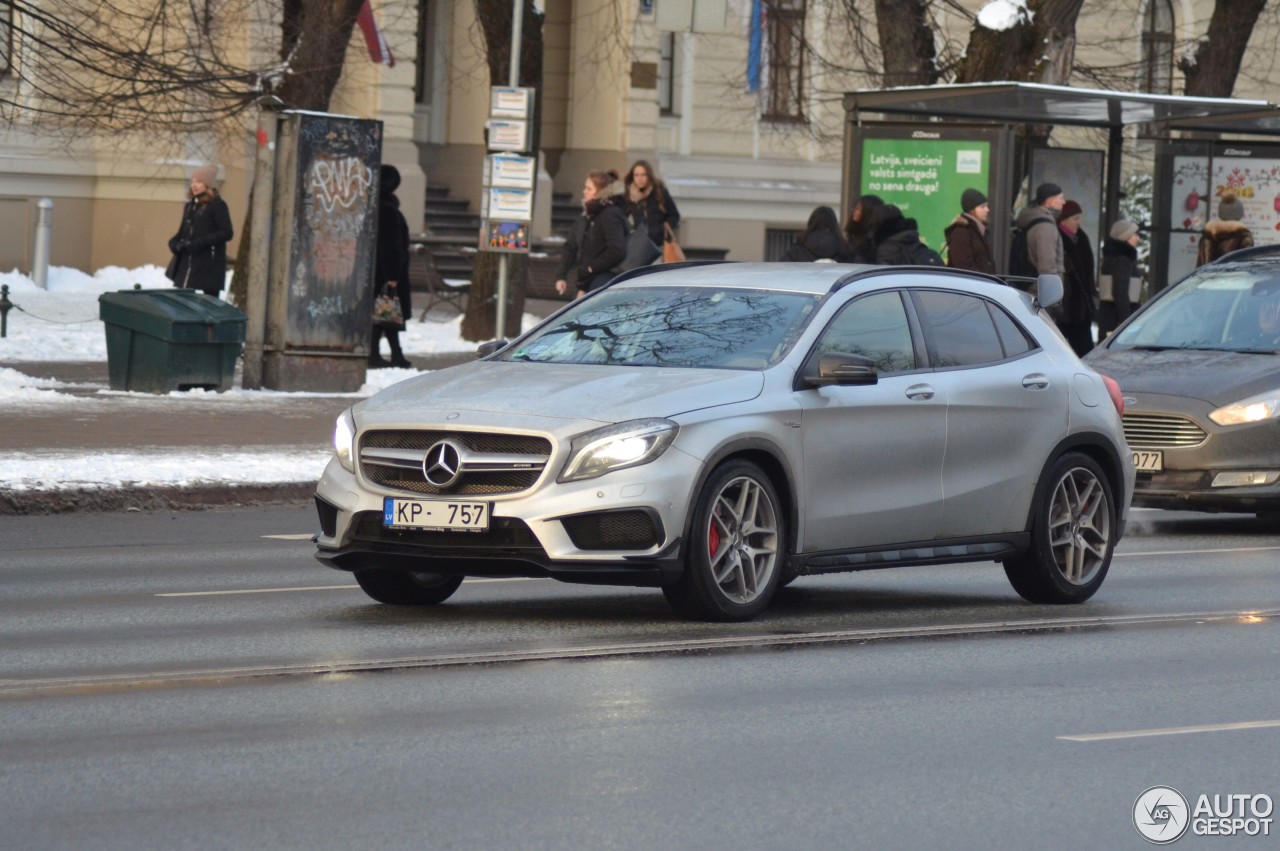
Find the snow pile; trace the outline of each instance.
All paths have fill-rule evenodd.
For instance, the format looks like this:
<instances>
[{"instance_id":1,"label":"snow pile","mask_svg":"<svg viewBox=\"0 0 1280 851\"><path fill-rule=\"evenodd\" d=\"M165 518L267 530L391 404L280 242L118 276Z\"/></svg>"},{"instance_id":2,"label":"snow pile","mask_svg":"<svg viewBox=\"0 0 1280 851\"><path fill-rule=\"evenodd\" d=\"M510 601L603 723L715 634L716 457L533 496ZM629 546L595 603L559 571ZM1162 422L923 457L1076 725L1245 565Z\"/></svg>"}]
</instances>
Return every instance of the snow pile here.
<instances>
[{"instance_id":1,"label":"snow pile","mask_svg":"<svg viewBox=\"0 0 1280 851\"><path fill-rule=\"evenodd\" d=\"M104 489L126 487L194 486L218 484L285 484L318 480L332 453L327 450L278 448L260 452L231 449L201 448L198 452L187 449L149 450L144 454L121 452L95 452L91 454L50 451L46 452L10 453L0 456L0 478L4 491L17 492L57 489Z\"/></svg>"},{"instance_id":2,"label":"snow pile","mask_svg":"<svg viewBox=\"0 0 1280 851\"><path fill-rule=\"evenodd\" d=\"M0 284L9 286L9 298L15 306L8 314L7 336L0 339L0 363L40 361L107 361L104 325L99 318L98 296L102 293L133 289L136 283L144 289L170 288L171 284L158 266L149 265L130 270L108 266L91 276L77 270L64 267L49 267L48 290L36 286L30 278L15 271L0 274ZM415 314L399 337L406 355L426 355L475 351L477 343L461 339L461 314L440 320L432 317L420 322ZM540 320L526 313L523 325L527 329Z\"/></svg>"},{"instance_id":3,"label":"snow pile","mask_svg":"<svg viewBox=\"0 0 1280 851\"><path fill-rule=\"evenodd\" d=\"M991 0L980 9L977 14L977 22L986 29L997 31L1005 31L1013 28L1018 25L1031 22L1034 14L1028 9L1024 0Z\"/></svg>"}]
</instances>

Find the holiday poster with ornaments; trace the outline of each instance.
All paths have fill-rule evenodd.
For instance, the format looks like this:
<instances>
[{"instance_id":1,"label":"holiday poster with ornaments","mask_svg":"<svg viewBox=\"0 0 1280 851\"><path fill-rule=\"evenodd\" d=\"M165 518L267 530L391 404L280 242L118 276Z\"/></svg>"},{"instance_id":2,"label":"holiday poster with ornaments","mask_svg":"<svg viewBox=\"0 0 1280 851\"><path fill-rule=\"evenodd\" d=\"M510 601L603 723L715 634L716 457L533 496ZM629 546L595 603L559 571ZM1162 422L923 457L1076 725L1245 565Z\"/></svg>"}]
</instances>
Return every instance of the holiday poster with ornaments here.
<instances>
[{"instance_id":1,"label":"holiday poster with ornaments","mask_svg":"<svg viewBox=\"0 0 1280 851\"><path fill-rule=\"evenodd\" d=\"M1173 184L1170 200L1169 221L1171 225L1168 282L1178 281L1195 268L1200 233L1207 221L1217 217L1218 201L1224 193L1231 192L1242 202L1245 213L1242 221L1252 232L1255 244L1262 245L1280 243L1280 157L1231 156L1233 152L1247 155L1252 152L1228 148L1219 156L1178 156L1173 158Z\"/></svg>"}]
</instances>

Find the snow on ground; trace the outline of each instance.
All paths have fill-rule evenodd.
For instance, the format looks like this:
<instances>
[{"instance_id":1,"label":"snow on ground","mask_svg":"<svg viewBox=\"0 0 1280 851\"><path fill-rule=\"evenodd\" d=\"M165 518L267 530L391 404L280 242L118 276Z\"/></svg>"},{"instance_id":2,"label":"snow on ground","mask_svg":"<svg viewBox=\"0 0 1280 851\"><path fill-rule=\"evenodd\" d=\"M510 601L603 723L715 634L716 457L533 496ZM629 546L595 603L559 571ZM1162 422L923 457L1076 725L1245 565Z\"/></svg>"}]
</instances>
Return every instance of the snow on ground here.
<instances>
[{"instance_id":1,"label":"snow on ground","mask_svg":"<svg viewBox=\"0 0 1280 851\"><path fill-rule=\"evenodd\" d=\"M92 275L64 267L50 267L47 290L36 286L30 278L17 272L0 273L0 285L6 285L13 307L7 316L7 335L0 340L0 404L5 409L64 410L131 399L164 400L164 396L103 390L91 395L65 393L66 386L57 380L31 377L22 372L23 363L42 361L107 361L105 329L98 317L98 295L140 285L146 290L171 286L159 266L145 266L137 269L105 268ZM267 484L306 481L318 478L330 453L305 447L286 447L252 452L233 447L212 447L195 458L189 450L79 453L51 448L37 452L0 452L0 490L15 491L63 489L230 484ZM475 344L460 337L461 316L451 316L442 321L410 321L400 336L405 354L412 355L475 351ZM198 390L171 393L167 396L233 407L281 406L301 396L346 395L236 389L223 393ZM366 384L355 396L368 396L395 382L420 374L414 369L369 370ZM524 324L527 329L538 319L526 314Z\"/></svg>"},{"instance_id":2,"label":"snow on ground","mask_svg":"<svg viewBox=\"0 0 1280 851\"><path fill-rule=\"evenodd\" d=\"M139 283L143 289L169 288L171 284L158 266L149 265L130 270L109 266L91 276L77 270L63 267L50 267L47 291L35 285L30 278L17 272L0 273L0 284L9 286L9 299L15 306L8 314L7 338L0 338L0 363L40 361L107 361L104 325L99 319L98 297L101 293L132 289ZM461 314L441 321L412 319L401 334L402 347L408 356L473 351L477 345L460 337ZM525 316L525 327L537 319Z\"/></svg>"},{"instance_id":3,"label":"snow on ground","mask_svg":"<svg viewBox=\"0 0 1280 851\"><path fill-rule=\"evenodd\" d=\"M182 486L228 484L284 484L318 480L332 453L313 449L281 447L262 451L245 451L228 448L207 450L195 453L188 450L158 451L152 448L145 453L95 451L91 453L63 452L56 451L6 454L0 457L0 491L19 492L75 489L83 490L136 487Z\"/></svg>"}]
</instances>

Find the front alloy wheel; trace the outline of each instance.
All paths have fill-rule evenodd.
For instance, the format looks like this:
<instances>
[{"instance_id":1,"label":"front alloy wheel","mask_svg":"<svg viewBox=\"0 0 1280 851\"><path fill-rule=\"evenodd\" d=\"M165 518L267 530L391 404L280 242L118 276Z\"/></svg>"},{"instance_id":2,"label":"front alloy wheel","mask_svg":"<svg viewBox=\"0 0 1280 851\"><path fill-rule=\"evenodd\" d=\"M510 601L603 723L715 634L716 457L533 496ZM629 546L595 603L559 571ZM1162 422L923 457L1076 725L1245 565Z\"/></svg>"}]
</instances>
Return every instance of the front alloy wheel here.
<instances>
[{"instance_id":1,"label":"front alloy wheel","mask_svg":"<svg viewBox=\"0 0 1280 851\"><path fill-rule=\"evenodd\" d=\"M779 583L784 554L785 529L779 500L769 477L756 465L746 461L733 461L716 469L702 490L695 506L682 578L674 585L663 589L668 600L680 613L707 620L736 621L751 619L767 606Z\"/></svg>"},{"instance_id":2,"label":"front alloy wheel","mask_svg":"<svg viewBox=\"0 0 1280 851\"><path fill-rule=\"evenodd\" d=\"M1013 587L1023 598L1036 603L1078 603L1089 599L1099 588L1109 567L1114 547L1115 512L1113 491L1109 479L1094 460L1082 454L1070 453L1057 460L1050 473L1049 485L1035 511L1031 546L1027 552L1004 562L1005 571Z\"/></svg>"}]
</instances>

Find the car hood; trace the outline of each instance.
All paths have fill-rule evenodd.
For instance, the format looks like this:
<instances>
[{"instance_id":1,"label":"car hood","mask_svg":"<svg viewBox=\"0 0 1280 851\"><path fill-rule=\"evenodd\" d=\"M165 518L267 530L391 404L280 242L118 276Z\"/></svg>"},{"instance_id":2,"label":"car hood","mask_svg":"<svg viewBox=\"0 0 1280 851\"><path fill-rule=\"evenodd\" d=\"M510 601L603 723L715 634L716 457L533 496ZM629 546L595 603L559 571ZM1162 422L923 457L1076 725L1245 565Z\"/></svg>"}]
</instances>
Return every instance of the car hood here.
<instances>
[{"instance_id":1,"label":"car hood","mask_svg":"<svg viewBox=\"0 0 1280 851\"><path fill-rule=\"evenodd\" d=\"M596 365L477 361L405 380L380 391L361 406L362 413L392 416L403 414L421 415L431 411L470 412L610 423L645 417L671 417L682 413L750 400L761 394L763 374L756 371L606 366Z\"/></svg>"},{"instance_id":2,"label":"car hood","mask_svg":"<svg viewBox=\"0 0 1280 851\"><path fill-rule=\"evenodd\" d=\"M1215 406L1225 405L1280 386L1280 356L1274 355L1179 349L1175 350L1153 351L1095 349L1084 360L1092 368L1117 380L1124 394L1147 393L1196 398Z\"/></svg>"}]
</instances>

